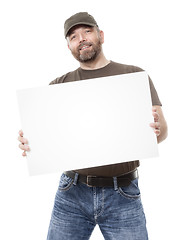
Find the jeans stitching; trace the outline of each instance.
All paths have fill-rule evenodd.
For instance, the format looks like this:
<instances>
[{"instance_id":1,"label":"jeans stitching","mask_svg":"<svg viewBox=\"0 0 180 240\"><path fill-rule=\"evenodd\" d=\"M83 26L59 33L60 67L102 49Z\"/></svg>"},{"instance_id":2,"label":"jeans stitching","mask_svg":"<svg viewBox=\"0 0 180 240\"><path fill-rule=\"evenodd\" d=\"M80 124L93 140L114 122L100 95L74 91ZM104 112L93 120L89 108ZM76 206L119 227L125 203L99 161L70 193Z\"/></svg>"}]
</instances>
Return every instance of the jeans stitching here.
<instances>
[{"instance_id":1,"label":"jeans stitching","mask_svg":"<svg viewBox=\"0 0 180 240\"><path fill-rule=\"evenodd\" d=\"M102 188L102 199L101 212L100 210L99 215L98 213L96 217L98 218L101 214L102 215L104 211L104 197L105 193L104 195L105 190L106 189Z\"/></svg>"},{"instance_id":2,"label":"jeans stitching","mask_svg":"<svg viewBox=\"0 0 180 240\"><path fill-rule=\"evenodd\" d=\"M121 187L119 187L118 190L119 194L124 197L128 199L134 199L135 200L141 197L141 193L140 193L137 195L138 194L133 195L125 193ZM138 187L139 193L140 191L138 185L136 185L132 180L131 185L132 185L136 187L137 189Z\"/></svg>"},{"instance_id":3,"label":"jeans stitching","mask_svg":"<svg viewBox=\"0 0 180 240\"><path fill-rule=\"evenodd\" d=\"M127 194L120 188L119 187L118 191L120 194L122 196L129 199L135 199L133 200L140 198L141 195L140 194L138 195L133 195Z\"/></svg>"},{"instance_id":4,"label":"jeans stitching","mask_svg":"<svg viewBox=\"0 0 180 240\"><path fill-rule=\"evenodd\" d=\"M58 190L61 191L66 191L70 189L73 185L73 179L69 177L69 181L67 185L66 187L62 187L61 189L60 184L59 185ZM67 183L63 178L62 184L63 182L63 184L66 183Z\"/></svg>"}]
</instances>

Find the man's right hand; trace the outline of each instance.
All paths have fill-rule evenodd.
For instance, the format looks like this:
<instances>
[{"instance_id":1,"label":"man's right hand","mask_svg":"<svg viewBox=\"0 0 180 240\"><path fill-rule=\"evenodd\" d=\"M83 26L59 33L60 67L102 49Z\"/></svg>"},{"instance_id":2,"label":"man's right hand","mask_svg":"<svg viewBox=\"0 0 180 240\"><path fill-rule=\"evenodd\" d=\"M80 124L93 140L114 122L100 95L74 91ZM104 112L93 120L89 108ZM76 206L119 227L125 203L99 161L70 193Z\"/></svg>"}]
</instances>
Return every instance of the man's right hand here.
<instances>
[{"instance_id":1,"label":"man's right hand","mask_svg":"<svg viewBox=\"0 0 180 240\"><path fill-rule=\"evenodd\" d=\"M20 143L19 146L19 148L23 150L24 152L23 151L22 156L26 156L26 151L30 151L30 149L28 145L26 144L28 144L28 140L23 137L23 131L21 130L20 129L18 139Z\"/></svg>"}]
</instances>

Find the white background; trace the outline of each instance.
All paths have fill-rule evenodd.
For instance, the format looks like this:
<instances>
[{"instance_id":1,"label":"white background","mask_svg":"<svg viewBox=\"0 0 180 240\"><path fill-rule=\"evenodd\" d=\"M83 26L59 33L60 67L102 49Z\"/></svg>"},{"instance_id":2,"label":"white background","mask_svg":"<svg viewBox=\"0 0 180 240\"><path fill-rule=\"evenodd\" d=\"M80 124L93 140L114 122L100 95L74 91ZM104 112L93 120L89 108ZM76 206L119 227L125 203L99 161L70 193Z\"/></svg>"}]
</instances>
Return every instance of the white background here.
<instances>
[{"instance_id":1,"label":"white background","mask_svg":"<svg viewBox=\"0 0 180 240\"><path fill-rule=\"evenodd\" d=\"M140 177L139 183L141 190L143 203L146 215L150 240L168 239L180 239L178 218L180 213L179 174L180 159L178 138L180 127L179 103L180 99L179 90L179 59L180 51L179 44L180 40L179 29L180 18L178 1L154 0L148 1L144 0L120 1L69 1L48 0L15 1L9 0L0 2L0 30L1 34L0 55L0 78L1 82L0 95L1 112L0 133L1 148L0 187L0 212L1 228L0 233L1 239L37 240L46 239L47 232L55 194L59 181L60 173L33 177L28 176L26 160L21 157L21 152L18 148L18 131L21 127L17 105L16 89L41 86L46 85L52 80L68 71L76 69L79 65L73 58L67 48L63 33L64 20L73 14L80 11L87 11L93 15L99 24L99 26L105 33L104 51L107 58L122 63L136 65L146 70L153 80L163 105L164 114L169 126L169 136L167 140L159 145L160 158L142 161L139 169ZM90 239L103 239L97 226Z\"/></svg>"}]
</instances>

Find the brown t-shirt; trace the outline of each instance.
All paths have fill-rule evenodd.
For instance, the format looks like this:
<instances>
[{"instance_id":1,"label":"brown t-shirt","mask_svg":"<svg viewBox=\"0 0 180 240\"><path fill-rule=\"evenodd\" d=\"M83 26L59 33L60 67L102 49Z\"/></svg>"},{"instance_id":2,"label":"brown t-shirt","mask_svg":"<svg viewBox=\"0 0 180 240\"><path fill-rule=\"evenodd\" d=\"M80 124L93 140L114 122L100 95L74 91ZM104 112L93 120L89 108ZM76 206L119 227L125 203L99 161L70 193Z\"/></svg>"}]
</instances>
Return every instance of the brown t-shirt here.
<instances>
[{"instance_id":1,"label":"brown t-shirt","mask_svg":"<svg viewBox=\"0 0 180 240\"><path fill-rule=\"evenodd\" d=\"M50 84L55 84L74 81L89 79L103 77L130 73L144 71L140 68L135 66L129 65L120 64L112 61L109 61L111 62L107 65L105 67L93 70L85 70L81 68L79 68L62 76L55 79L54 81L50 82ZM122 163L108 165L90 168L74 170L80 174L86 175L101 176L118 176L134 170L135 169L140 165L139 160L134 160L136 161L133 161ZM149 77L150 88L152 101L152 105L162 105L160 101L155 88L151 79Z\"/></svg>"}]
</instances>

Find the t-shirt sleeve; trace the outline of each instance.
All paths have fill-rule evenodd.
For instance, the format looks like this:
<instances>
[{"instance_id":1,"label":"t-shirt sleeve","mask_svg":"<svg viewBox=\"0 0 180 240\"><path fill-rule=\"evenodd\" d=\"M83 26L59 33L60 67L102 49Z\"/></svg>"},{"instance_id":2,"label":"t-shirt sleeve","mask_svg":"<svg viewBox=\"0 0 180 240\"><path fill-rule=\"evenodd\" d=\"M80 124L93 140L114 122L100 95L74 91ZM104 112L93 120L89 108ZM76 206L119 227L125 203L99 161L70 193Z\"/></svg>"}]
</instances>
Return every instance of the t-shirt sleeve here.
<instances>
[{"instance_id":1,"label":"t-shirt sleeve","mask_svg":"<svg viewBox=\"0 0 180 240\"><path fill-rule=\"evenodd\" d=\"M59 77L50 82L49 85L58 84L63 82L63 78L64 76L60 77Z\"/></svg>"},{"instance_id":2,"label":"t-shirt sleeve","mask_svg":"<svg viewBox=\"0 0 180 240\"><path fill-rule=\"evenodd\" d=\"M58 77L54 80L49 83L49 85L58 84L66 82L72 80L70 81L74 80L73 77L74 75L72 74L76 71L72 72L69 72L65 74L60 77Z\"/></svg>"},{"instance_id":3,"label":"t-shirt sleeve","mask_svg":"<svg viewBox=\"0 0 180 240\"><path fill-rule=\"evenodd\" d=\"M152 102L153 107L155 105L163 106L162 105L162 104L160 100L156 90L152 81L150 77L149 78L149 82L151 94Z\"/></svg>"}]
</instances>

